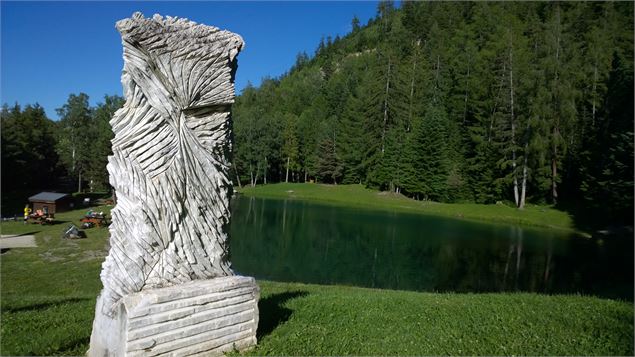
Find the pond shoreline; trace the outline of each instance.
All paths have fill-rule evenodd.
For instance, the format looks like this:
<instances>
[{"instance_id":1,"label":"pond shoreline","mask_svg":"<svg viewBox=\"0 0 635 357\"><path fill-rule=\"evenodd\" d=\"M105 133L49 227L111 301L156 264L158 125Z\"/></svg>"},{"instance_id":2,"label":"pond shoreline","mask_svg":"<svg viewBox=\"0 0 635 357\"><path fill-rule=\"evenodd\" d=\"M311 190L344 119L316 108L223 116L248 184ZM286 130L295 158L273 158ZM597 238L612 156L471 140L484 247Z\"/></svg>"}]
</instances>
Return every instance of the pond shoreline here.
<instances>
[{"instance_id":1,"label":"pond shoreline","mask_svg":"<svg viewBox=\"0 0 635 357\"><path fill-rule=\"evenodd\" d=\"M574 233L587 238L592 237L589 233L575 228L571 216L567 213L549 206L527 205L525 209L521 210L501 204L492 205L471 203L442 203L431 201L419 201L397 194L372 190L360 185L334 185L303 183L279 183L250 187L234 188L235 192L246 196L313 201L342 206L385 210L417 214L442 216L475 221L508 224L544 228Z\"/></svg>"}]
</instances>

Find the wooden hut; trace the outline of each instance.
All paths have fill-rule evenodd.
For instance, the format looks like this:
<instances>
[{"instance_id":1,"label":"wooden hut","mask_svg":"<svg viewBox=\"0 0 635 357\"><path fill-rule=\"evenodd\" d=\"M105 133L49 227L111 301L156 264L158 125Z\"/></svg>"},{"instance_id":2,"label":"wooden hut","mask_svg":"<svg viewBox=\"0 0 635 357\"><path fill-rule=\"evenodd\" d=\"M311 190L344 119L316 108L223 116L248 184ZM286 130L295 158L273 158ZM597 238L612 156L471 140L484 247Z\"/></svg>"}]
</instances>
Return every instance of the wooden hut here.
<instances>
[{"instance_id":1,"label":"wooden hut","mask_svg":"<svg viewBox=\"0 0 635 357\"><path fill-rule=\"evenodd\" d=\"M51 214L62 212L69 210L73 198L69 195L64 193L42 192L33 196L29 197L29 201L32 205L33 213L40 209L44 212L48 211Z\"/></svg>"}]
</instances>

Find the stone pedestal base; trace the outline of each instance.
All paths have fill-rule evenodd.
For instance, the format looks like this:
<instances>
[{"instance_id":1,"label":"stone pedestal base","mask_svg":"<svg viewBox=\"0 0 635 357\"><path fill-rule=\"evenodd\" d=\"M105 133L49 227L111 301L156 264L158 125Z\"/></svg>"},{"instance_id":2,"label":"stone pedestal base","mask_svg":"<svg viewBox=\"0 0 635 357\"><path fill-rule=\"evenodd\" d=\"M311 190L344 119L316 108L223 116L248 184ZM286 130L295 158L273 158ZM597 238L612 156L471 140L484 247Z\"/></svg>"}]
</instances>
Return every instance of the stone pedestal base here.
<instances>
[{"instance_id":1,"label":"stone pedestal base","mask_svg":"<svg viewBox=\"0 0 635 357\"><path fill-rule=\"evenodd\" d=\"M207 280L198 280L171 287L144 291L126 296L114 317L110 318L101 314L101 296L97 301L96 313L88 355L92 357L100 356L146 356L169 355L179 356L202 355L219 355L227 351L248 349L256 344L256 332L259 318L258 311L259 289L252 277L231 276Z\"/></svg>"}]
</instances>

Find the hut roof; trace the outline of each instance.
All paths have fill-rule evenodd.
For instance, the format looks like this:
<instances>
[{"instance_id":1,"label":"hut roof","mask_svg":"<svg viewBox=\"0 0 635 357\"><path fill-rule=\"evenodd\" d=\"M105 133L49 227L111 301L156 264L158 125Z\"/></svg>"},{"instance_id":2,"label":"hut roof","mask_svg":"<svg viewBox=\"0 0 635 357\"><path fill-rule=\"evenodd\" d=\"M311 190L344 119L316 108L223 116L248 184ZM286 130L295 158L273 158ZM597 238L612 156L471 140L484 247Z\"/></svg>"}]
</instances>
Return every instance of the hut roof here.
<instances>
[{"instance_id":1,"label":"hut roof","mask_svg":"<svg viewBox=\"0 0 635 357\"><path fill-rule=\"evenodd\" d=\"M29 196L29 201L37 201L54 202L66 196L68 196L68 194L62 193L46 192L42 192L30 197Z\"/></svg>"}]
</instances>

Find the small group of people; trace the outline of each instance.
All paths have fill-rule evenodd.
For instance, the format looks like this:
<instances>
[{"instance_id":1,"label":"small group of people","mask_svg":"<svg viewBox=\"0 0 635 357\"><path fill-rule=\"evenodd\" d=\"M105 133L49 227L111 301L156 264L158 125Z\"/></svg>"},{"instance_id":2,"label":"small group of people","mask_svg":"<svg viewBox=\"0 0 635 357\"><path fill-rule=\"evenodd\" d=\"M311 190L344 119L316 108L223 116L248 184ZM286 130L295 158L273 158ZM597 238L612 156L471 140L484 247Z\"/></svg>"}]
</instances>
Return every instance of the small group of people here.
<instances>
[{"instance_id":1,"label":"small group of people","mask_svg":"<svg viewBox=\"0 0 635 357\"><path fill-rule=\"evenodd\" d=\"M85 216L89 218L105 218L103 211L99 212L100 213L94 212L91 208L86 214Z\"/></svg>"},{"instance_id":2,"label":"small group of people","mask_svg":"<svg viewBox=\"0 0 635 357\"><path fill-rule=\"evenodd\" d=\"M49 211L47 206L43 206L41 210L37 210L36 213L32 213L33 210L30 208L29 204L26 204L24 210L24 224L26 224L27 223L29 218L39 219L44 218L49 218Z\"/></svg>"}]
</instances>

